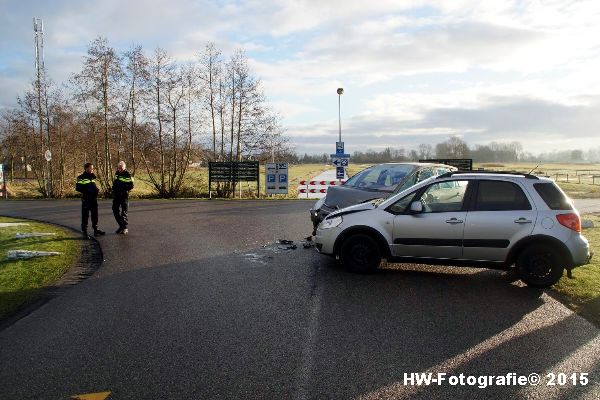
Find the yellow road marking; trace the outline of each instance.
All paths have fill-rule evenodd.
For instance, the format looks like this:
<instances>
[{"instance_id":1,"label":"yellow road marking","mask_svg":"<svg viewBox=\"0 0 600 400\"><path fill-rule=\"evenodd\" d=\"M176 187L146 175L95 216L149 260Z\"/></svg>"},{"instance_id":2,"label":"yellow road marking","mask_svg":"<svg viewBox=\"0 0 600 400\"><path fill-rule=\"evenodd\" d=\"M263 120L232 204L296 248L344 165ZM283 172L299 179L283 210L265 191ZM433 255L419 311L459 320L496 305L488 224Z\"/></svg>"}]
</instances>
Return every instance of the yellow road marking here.
<instances>
[{"instance_id":1,"label":"yellow road marking","mask_svg":"<svg viewBox=\"0 0 600 400\"><path fill-rule=\"evenodd\" d=\"M86 394L82 394L71 396L71 400L106 400L111 394L110 390L106 392L102 392Z\"/></svg>"}]
</instances>

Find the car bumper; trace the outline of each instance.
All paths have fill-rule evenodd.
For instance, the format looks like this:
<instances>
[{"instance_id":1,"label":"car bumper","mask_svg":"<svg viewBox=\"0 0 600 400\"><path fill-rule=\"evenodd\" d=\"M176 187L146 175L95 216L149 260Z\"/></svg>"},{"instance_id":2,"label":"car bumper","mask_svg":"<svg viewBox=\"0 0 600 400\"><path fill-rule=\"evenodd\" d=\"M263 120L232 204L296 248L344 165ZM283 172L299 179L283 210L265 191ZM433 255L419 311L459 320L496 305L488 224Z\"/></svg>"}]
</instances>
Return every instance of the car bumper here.
<instances>
[{"instance_id":1,"label":"car bumper","mask_svg":"<svg viewBox=\"0 0 600 400\"><path fill-rule=\"evenodd\" d=\"M318 252L322 254L329 255L333 255L335 242L341 231L338 227L327 229L317 229L315 237L315 246Z\"/></svg>"},{"instance_id":2,"label":"car bumper","mask_svg":"<svg viewBox=\"0 0 600 400\"><path fill-rule=\"evenodd\" d=\"M589 264L593 256L593 252L590 251L589 244L587 240L584 236L580 235L576 235L567 242L566 244L570 251L573 258L573 267Z\"/></svg>"}]
</instances>

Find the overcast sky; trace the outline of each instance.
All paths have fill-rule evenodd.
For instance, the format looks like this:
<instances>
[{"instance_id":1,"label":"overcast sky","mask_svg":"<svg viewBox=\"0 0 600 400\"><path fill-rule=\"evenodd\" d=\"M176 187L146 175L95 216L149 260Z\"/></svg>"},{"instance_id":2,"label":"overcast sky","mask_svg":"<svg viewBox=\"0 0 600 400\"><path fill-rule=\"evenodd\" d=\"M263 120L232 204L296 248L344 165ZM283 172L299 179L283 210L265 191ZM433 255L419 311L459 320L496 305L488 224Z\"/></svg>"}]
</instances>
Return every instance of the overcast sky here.
<instances>
[{"instance_id":1,"label":"overcast sky","mask_svg":"<svg viewBox=\"0 0 600 400\"><path fill-rule=\"evenodd\" d=\"M333 153L338 135L338 86L346 90L341 99L342 137L348 152L389 147L416 148L419 143L436 144L456 134L472 145L494 141L521 141L530 152L599 147L600 139L600 0L398 0L354 1L300 0L290 1L260 0L247 1L169 0L76 0L0 0L0 107L13 106L34 75L33 16L44 20L46 67L55 82L66 82L70 74L79 70L88 44L95 38L104 35L117 50L127 50L134 44L141 44L148 53L159 45L180 61L191 59L211 40L227 55L237 47L243 47L274 108L282 114L287 132L298 153Z\"/></svg>"}]
</instances>

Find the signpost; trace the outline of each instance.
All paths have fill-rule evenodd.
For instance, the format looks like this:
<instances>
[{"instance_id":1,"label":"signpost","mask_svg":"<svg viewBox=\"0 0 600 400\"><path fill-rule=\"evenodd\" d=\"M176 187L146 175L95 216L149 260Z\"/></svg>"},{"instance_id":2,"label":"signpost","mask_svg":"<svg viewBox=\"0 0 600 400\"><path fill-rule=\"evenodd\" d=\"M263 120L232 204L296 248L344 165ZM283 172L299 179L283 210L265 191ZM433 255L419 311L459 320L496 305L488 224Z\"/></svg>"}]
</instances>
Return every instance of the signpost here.
<instances>
[{"instance_id":1,"label":"signpost","mask_svg":"<svg viewBox=\"0 0 600 400\"><path fill-rule=\"evenodd\" d=\"M336 154L330 154L332 164L336 166L336 179L344 179L345 175L345 169L348 167L349 163L350 154L346 154L344 151L344 142L338 141L340 142L336 142Z\"/></svg>"},{"instance_id":2,"label":"signpost","mask_svg":"<svg viewBox=\"0 0 600 400\"><path fill-rule=\"evenodd\" d=\"M2 164L0 164L0 178L1 192L3 197L8 198L7 193L6 182L6 178L4 172L4 165Z\"/></svg>"},{"instance_id":3,"label":"signpost","mask_svg":"<svg viewBox=\"0 0 600 400\"><path fill-rule=\"evenodd\" d=\"M288 194L288 163L267 163L265 168L266 180L266 194Z\"/></svg>"}]
</instances>

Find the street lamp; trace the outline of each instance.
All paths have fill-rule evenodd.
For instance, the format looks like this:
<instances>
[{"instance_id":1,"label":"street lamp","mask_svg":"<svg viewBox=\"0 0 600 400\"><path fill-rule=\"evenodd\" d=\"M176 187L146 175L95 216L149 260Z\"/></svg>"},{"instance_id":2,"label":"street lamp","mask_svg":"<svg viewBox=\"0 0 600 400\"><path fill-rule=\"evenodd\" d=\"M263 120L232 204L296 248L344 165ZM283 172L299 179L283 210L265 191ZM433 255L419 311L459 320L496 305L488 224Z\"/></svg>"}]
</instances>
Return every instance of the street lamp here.
<instances>
[{"instance_id":1,"label":"street lamp","mask_svg":"<svg viewBox=\"0 0 600 400\"><path fill-rule=\"evenodd\" d=\"M338 88L337 90L338 98L338 102L339 122L339 140L340 144L342 142L341 137L341 96L344 92L344 90L343 88Z\"/></svg>"}]
</instances>

